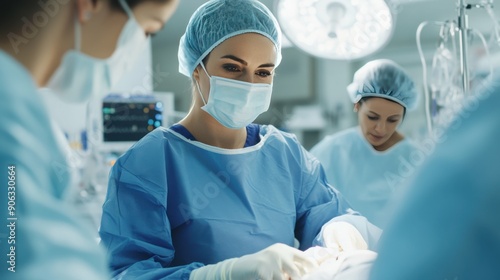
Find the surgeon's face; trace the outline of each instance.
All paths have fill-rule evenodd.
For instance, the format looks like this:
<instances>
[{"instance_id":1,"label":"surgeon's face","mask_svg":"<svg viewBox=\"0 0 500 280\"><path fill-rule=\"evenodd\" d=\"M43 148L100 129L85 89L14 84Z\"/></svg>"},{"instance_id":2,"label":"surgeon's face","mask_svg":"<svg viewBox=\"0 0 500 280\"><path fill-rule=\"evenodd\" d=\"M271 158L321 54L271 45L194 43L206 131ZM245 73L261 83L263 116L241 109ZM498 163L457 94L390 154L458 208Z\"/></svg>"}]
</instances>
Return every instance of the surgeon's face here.
<instances>
[{"instance_id":1,"label":"surgeon's face","mask_svg":"<svg viewBox=\"0 0 500 280\"><path fill-rule=\"evenodd\" d=\"M395 132L398 126L403 119L404 109L401 105L383 98L370 98L354 105L358 112L359 124L364 136L371 145L376 148L384 146Z\"/></svg>"},{"instance_id":2,"label":"surgeon's face","mask_svg":"<svg viewBox=\"0 0 500 280\"><path fill-rule=\"evenodd\" d=\"M252 83L260 83L271 84L273 81L275 65L277 58L277 53L274 45L271 40L264 36L256 33L245 33L228 39L213 49L205 61L205 66L207 71L210 76L215 76L247 82ZM201 67L202 66L198 66L193 73L194 78L199 82L200 88L204 95L207 95L210 89L209 78ZM205 100L208 100L208 96L205 96Z\"/></svg>"},{"instance_id":3,"label":"surgeon's face","mask_svg":"<svg viewBox=\"0 0 500 280\"><path fill-rule=\"evenodd\" d=\"M111 56L116 48L116 44L123 28L129 19L128 15L121 9L118 10L111 7L108 1L98 1L92 5L88 4L88 0L79 0L79 16L82 28L82 51L90 56L98 58L107 58ZM143 1L133 7L133 13L135 18L139 25L148 36L159 32L170 18L178 6L179 0L170 0L168 1Z\"/></svg>"}]
</instances>

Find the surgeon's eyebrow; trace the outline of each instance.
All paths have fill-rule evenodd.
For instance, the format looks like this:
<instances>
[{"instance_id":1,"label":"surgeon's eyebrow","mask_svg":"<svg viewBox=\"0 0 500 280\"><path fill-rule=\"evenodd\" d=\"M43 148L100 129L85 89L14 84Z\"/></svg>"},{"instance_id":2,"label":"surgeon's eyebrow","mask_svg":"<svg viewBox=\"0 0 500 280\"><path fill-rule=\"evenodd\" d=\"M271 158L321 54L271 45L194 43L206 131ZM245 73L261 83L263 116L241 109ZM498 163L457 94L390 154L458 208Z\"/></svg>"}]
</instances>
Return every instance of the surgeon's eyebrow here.
<instances>
[{"instance_id":1,"label":"surgeon's eyebrow","mask_svg":"<svg viewBox=\"0 0 500 280\"><path fill-rule=\"evenodd\" d=\"M395 114L388 117L389 118L400 118L401 116L401 114ZM380 115L372 111L369 111L369 113L376 115L374 116L380 117Z\"/></svg>"},{"instance_id":2,"label":"surgeon's eyebrow","mask_svg":"<svg viewBox=\"0 0 500 280\"><path fill-rule=\"evenodd\" d=\"M220 58L225 58L234 60L246 66L248 65L248 63L242 59L233 55L225 55ZM259 66L260 67L266 68L271 67L275 67L275 64L271 63L267 63Z\"/></svg>"}]
</instances>

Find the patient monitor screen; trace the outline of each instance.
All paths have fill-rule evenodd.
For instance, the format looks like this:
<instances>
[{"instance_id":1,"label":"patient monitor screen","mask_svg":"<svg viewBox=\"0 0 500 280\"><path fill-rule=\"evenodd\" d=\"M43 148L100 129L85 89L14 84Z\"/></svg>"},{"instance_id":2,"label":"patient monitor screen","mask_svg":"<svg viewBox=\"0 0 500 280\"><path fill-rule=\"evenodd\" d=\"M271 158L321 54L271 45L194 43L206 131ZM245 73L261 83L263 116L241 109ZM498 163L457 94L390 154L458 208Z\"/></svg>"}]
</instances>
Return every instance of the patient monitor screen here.
<instances>
[{"instance_id":1,"label":"patient monitor screen","mask_svg":"<svg viewBox=\"0 0 500 280\"><path fill-rule=\"evenodd\" d=\"M160 101L138 102L111 102L103 101L102 111L103 121L103 138L104 142L138 141L149 132L162 125L163 111L163 105Z\"/></svg>"}]
</instances>

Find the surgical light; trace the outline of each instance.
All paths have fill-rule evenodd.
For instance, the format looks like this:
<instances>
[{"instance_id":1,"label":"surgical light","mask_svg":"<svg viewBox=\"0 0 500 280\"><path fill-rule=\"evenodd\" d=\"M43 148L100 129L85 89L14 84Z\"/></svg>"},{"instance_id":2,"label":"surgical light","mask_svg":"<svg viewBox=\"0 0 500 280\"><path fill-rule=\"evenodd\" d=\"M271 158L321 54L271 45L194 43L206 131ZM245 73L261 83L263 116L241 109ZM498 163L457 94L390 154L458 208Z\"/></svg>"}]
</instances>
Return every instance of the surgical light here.
<instances>
[{"instance_id":1,"label":"surgical light","mask_svg":"<svg viewBox=\"0 0 500 280\"><path fill-rule=\"evenodd\" d=\"M276 11L278 20L284 33L292 43L302 50L315 56L329 59L346 60L361 58L375 52L385 46L391 37L394 27L395 18L388 4L383 0L276 0Z\"/></svg>"}]
</instances>

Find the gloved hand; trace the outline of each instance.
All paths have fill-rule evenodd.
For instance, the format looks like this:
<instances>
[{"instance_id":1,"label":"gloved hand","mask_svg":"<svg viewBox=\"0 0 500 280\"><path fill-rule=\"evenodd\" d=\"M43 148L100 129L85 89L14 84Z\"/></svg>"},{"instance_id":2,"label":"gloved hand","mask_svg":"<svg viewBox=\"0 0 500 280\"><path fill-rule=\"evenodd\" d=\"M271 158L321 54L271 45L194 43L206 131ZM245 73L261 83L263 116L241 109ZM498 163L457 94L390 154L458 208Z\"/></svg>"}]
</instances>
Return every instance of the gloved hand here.
<instances>
[{"instance_id":1,"label":"gloved hand","mask_svg":"<svg viewBox=\"0 0 500 280\"><path fill-rule=\"evenodd\" d=\"M190 276L190 280L210 279L219 280L243 280L247 279L252 280L257 279L268 280L301 279L302 276L318 267L318 264L303 252L287 245L278 243L270 246L256 253L223 261L214 265L210 265L193 270Z\"/></svg>"},{"instance_id":2,"label":"gloved hand","mask_svg":"<svg viewBox=\"0 0 500 280\"><path fill-rule=\"evenodd\" d=\"M318 264L320 266L326 261L333 259L337 259L340 253L337 248L329 248L318 246L313 246L315 247L311 247L305 251L303 252L307 255L315 260Z\"/></svg>"},{"instance_id":3,"label":"gloved hand","mask_svg":"<svg viewBox=\"0 0 500 280\"><path fill-rule=\"evenodd\" d=\"M359 231L352 225L346 222L331 222L333 223L326 224L322 234L324 242L324 246L331 249L338 250L339 254L341 252L356 250L367 250L368 247L366 242Z\"/></svg>"},{"instance_id":4,"label":"gloved hand","mask_svg":"<svg viewBox=\"0 0 500 280\"><path fill-rule=\"evenodd\" d=\"M360 250L346 251L335 255L328 251L331 249L321 247L314 247L307 250L306 253L310 254L314 254L315 257L322 256L323 260L320 264L319 268L305 275L301 280L336 280L369 279L369 274L371 267L377 256L377 253L367 250ZM327 258L323 257L329 255L331 256Z\"/></svg>"}]
</instances>

